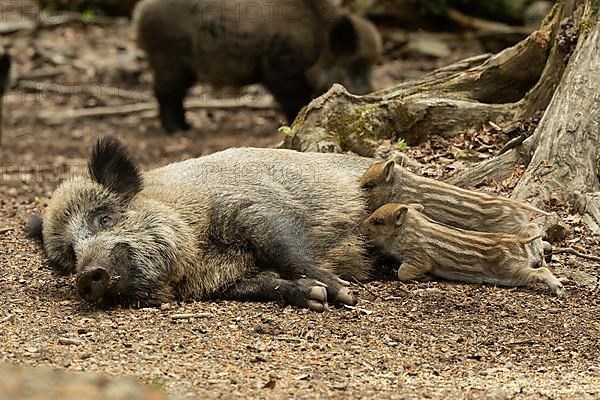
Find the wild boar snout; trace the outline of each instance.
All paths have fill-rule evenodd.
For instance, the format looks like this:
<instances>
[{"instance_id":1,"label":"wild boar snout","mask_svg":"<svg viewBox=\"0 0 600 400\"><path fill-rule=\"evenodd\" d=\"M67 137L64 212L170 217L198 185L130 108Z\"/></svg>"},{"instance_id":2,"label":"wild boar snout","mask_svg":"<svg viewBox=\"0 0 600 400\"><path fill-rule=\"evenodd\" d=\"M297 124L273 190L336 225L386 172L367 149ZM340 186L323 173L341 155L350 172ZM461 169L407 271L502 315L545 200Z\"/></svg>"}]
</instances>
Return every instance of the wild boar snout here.
<instances>
[{"instance_id":1,"label":"wild boar snout","mask_svg":"<svg viewBox=\"0 0 600 400\"><path fill-rule=\"evenodd\" d=\"M111 279L108 271L102 267L91 267L82 272L78 275L76 284L79 295L88 302L96 302L102 299L109 288Z\"/></svg>"}]
</instances>

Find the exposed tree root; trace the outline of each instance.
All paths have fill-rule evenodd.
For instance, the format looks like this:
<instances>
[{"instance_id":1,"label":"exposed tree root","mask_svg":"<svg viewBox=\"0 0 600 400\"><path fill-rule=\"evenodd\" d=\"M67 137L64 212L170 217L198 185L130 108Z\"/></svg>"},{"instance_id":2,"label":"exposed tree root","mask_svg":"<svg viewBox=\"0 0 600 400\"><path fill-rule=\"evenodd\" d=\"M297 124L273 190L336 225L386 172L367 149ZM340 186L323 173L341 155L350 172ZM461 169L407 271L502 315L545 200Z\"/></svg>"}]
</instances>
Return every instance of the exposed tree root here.
<instances>
[{"instance_id":1,"label":"exposed tree root","mask_svg":"<svg viewBox=\"0 0 600 400\"><path fill-rule=\"evenodd\" d=\"M582 258L593 261L600 262L600 257L586 254L579 252L572 248L568 247L564 248L553 249L553 253L556 254L571 254L576 256Z\"/></svg>"}]
</instances>

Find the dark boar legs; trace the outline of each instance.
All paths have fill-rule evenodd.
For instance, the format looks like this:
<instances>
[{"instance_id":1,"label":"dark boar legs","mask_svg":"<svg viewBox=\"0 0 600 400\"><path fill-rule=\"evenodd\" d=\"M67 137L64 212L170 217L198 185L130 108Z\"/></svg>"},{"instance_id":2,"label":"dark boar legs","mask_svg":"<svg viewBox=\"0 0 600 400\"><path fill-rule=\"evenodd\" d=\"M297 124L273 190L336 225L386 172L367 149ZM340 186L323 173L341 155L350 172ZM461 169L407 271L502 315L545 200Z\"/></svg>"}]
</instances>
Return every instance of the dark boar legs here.
<instances>
[{"instance_id":1,"label":"dark boar legs","mask_svg":"<svg viewBox=\"0 0 600 400\"><path fill-rule=\"evenodd\" d=\"M252 301L275 301L282 300L287 303L299 307L308 308L320 312L326 310L327 298L327 291L323 283L312 279L305 279L291 280L281 279L279 275L275 272L269 271L263 271L253 276L241 279L223 293L222 297L226 299Z\"/></svg>"},{"instance_id":2,"label":"dark boar legs","mask_svg":"<svg viewBox=\"0 0 600 400\"><path fill-rule=\"evenodd\" d=\"M211 225L220 228L219 232L215 232L215 236L226 238L222 243L216 243L213 248L226 249L223 253L211 255L210 266L204 267L208 271L219 271L221 274L229 268L230 260L238 259L244 261L246 256L252 257L244 262L238 264L238 270L244 271L228 290L228 297L243 300L265 300L282 299L291 304L318 310L324 308L314 302L341 303L351 305L355 304L355 300L350 294L345 282L320 263L314 252L315 244L307 234L305 225L293 214L272 204L267 205L253 200L242 202L237 198L237 211L232 215L230 204L223 210L216 206ZM210 260L205 258L204 265ZM233 238L230 232L236 232Z\"/></svg>"},{"instance_id":3,"label":"dark boar legs","mask_svg":"<svg viewBox=\"0 0 600 400\"><path fill-rule=\"evenodd\" d=\"M293 122L301 108L310 101L312 94L304 76L273 76L272 73L270 77L266 78L264 84L281 106L285 114L289 125Z\"/></svg>"},{"instance_id":4,"label":"dark boar legs","mask_svg":"<svg viewBox=\"0 0 600 400\"><path fill-rule=\"evenodd\" d=\"M178 68L174 67L167 72L155 73L155 83L154 85L155 95L159 104L160 119L163 129L168 133L173 133L179 131L185 131L190 129L190 125L186 121L183 103L186 95L189 89L195 82L195 78L194 73L186 68Z\"/></svg>"},{"instance_id":5,"label":"dark boar legs","mask_svg":"<svg viewBox=\"0 0 600 400\"><path fill-rule=\"evenodd\" d=\"M255 237L253 243L259 256L261 265L267 266L267 268L276 270L282 277L293 280L297 280L305 278L311 278L322 283L326 289L328 302L333 303L342 303L354 306L355 300L345 286L349 284L337 277L334 273L320 265L313 252L311 240L307 237L301 224L295 222L293 216L282 213L272 215L269 219L264 218L262 224L253 224L248 233Z\"/></svg>"}]
</instances>

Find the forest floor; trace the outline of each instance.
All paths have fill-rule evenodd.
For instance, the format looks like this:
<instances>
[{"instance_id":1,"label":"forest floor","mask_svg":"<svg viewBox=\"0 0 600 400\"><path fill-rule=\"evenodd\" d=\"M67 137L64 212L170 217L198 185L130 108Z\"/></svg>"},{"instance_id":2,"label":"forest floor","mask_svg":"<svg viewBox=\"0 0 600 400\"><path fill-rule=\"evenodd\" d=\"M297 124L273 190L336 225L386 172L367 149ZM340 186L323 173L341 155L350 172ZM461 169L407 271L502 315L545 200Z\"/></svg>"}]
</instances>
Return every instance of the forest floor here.
<instances>
[{"instance_id":1,"label":"forest floor","mask_svg":"<svg viewBox=\"0 0 600 400\"><path fill-rule=\"evenodd\" d=\"M60 113L70 109L132 103L151 98L151 77L136 49L132 27L127 22L105 25L75 23L10 35L16 82L5 98L3 142L0 151L0 362L130 376L163 389L176 398L470 398L600 398L600 264L570 255L555 255L551 265L557 275L571 278L566 297L556 298L543 286L513 289L442 282L402 283L392 280L353 284L352 289L360 301L355 308L335 308L320 314L278 304L243 303L222 301L166 304L160 308L99 310L82 302L75 293L73 278L53 276L38 246L26 238L24 227L31 212L40 213L59 181L83 170L92 145L99 136L114 135L125 141L136 159L146 168L217 151L232 146L274 146L283 139L277 130L284 122L277 109L194 110L187 113L195 128L184 135L168 136L161 132L154 111L115 116L57 121L44 118L45 113ZM387 59L376 70L376 86L381 88L484 50L470 34L410 33L386 30ZM435 138L406 152L424 164L423 174L440 178L496 153L510 137L510 129L492 125L478 132L467 132L453 140ZM573 210L556 208L569 227L569 236L555 247L571 246L587 254L600 254L600 241L587 230ZM192 95L218 101L225 94L197 85ZM515 182L509 179L480 189L509 194ZM418 50L423 41L437 41L438 54L423 55ZM264 100L265 95L255 88L245 89L245 98ZM172 318L177 314L197 314L190 318ZM86 86L87 94L72 88Z\"/></svg>"}]
</instances>

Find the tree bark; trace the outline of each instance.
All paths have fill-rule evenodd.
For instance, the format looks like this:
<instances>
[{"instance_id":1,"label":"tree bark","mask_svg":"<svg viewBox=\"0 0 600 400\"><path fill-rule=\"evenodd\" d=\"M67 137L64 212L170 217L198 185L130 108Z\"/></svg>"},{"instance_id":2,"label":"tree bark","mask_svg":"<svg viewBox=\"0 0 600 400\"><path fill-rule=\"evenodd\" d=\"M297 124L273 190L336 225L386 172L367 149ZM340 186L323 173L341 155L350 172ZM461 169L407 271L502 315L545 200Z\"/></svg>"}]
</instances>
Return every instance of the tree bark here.
<instances>
[{"instance_id":1,"label":"tree bark","mask_svg":"<svg viewBox=\"0 0 600 400\"><path fill-rule=\"evenodd\" d=\"M500 156L479 164L468 170L449 179L450 183L460 186L474 186L491 177L498 180L504 179L511 175L517 166L527 167L512 195L515 199L527 201L538 206L552 199L564 203L570 203L587 215L586 222L596 232L600 233L600 209L599 196L593 193L600 191L599 173L600 151L600 25L598 21L598 2L586 2L578 8L572 19L566 21L562 26L579 27L573 31L579 35L575 38L565 30L566 36L557 40L578 43L572 54L567 54L569 58L568 67L563 75L559 57L552 57L546 68L546 78L541 80L538 86L539 93L531 92L520 103L545 101L540 93L553 92L554 82L560 82L541 121L533 135L520 146Z\"/></svg>"},{"instance_id":2,"label":"tree bark","mask_svg":"<svg viewBox=\"0 0 600 400\"><path fill-rule=\"evenodd\" d=\"M523 199L534 198L537 202L548 200L554 196L558 196L563 200L568 200L573 191L585 188L589 191L600 190L596 168L600 150L600 25L596 26L586 39L581 41L570 62L567 70L536 132L538 144L528 169L513 192L515 198ZM539 178L544 177L544 184L540 185Z\"/></svg>"}]
</instances>

